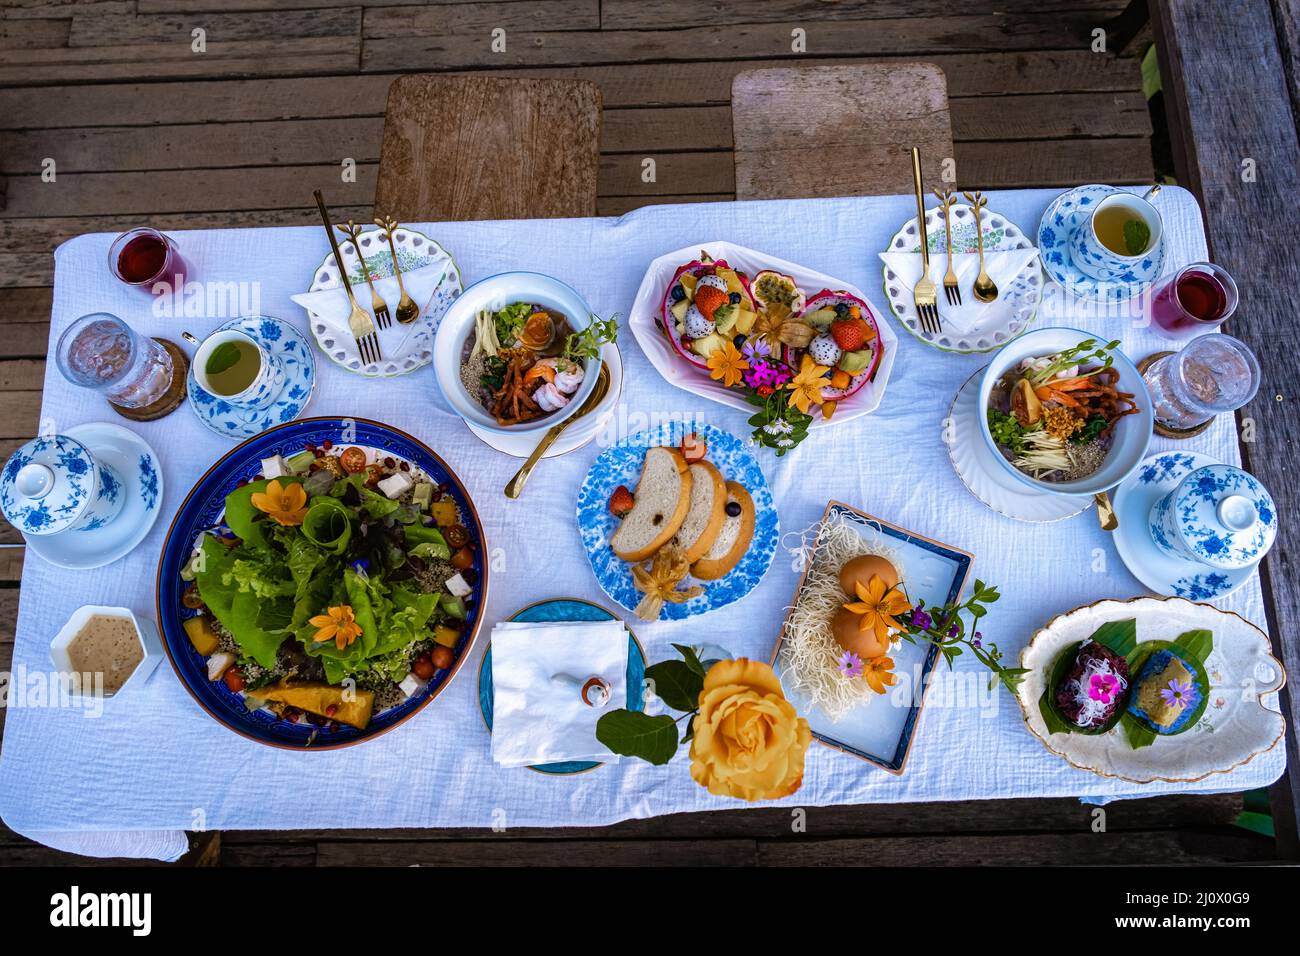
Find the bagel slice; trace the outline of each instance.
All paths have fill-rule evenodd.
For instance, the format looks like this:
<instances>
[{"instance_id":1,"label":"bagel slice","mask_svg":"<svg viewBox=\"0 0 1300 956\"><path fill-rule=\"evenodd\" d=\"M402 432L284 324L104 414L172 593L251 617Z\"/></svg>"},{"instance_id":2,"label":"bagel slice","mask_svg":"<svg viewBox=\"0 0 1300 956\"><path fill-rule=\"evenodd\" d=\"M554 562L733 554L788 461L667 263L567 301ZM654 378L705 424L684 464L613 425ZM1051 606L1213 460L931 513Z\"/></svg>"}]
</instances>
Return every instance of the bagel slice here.
<instances>
[{"instance_id":1,"label":"bagel slice","mask_svg":"<svg viewBox=\"0 0 1300 956\"><path fill-rule=\"evenodd\" d=\"M725 480L717 468L708 461L701 460L690 465L691 485L690 506L686 517L675 537L675 543L684 551L687 562L692 563L705 555L712 546L724 522L727 493Z\"/></svg>"},{"instance_id":2,"label":"bagel slice","mask_svg":"<svg viewBox=\"0 0 1300 956\"><path fill-rule=\"evenodd\" d=\"M638 562L650 557L673 538L680 529L690 509L692 478L690 468L681 452L676 448L655 447L647 450L640 478L634 493L634 504L612 537L611 546L618 557L627 562Z\"/></svg>"},{"instance_id":3,"label":"bagel slice","mask_svg":"<svg viewBox=\"0 0 1300 956\"><path fill-rule=\"evenodd\" d=\"M732 570L748 550L755 528L755 509L751 497L743 486L733 481L726 481L727 502L739 504L740 514L733 516L725 513L721 529L708 550L691 568L692 575L701 580L713 580L723 577Z\"/></svg>"}]
</instances>

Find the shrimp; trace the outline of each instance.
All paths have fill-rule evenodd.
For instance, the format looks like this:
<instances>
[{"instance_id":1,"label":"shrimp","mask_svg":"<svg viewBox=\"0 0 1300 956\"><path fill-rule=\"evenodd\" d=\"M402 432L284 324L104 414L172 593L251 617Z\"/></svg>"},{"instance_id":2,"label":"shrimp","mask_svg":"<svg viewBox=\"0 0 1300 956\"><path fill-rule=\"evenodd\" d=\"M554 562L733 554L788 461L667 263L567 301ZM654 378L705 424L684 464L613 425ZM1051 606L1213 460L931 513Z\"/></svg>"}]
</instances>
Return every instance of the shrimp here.
<instances>
[{"instance_id":1,"label":"shrimp","mask_svg":"<svg viewBox=\"0 0 1300 956\"><path fill-rule=\"evenodd\" d=\"M574 394L583 380L585 373L582 365L575 362L570 362L563 369L557 368L554 383L557 389L564 394Z\"/></svg>"},{"instance_id":2,"label":"shrimp","mask_svg":"<svg viewBox=\"0 0 1300 956\"><path fill-rule=\"evenodd\" d=\"M554 384L549 382L544 384L533 393L532 397L540 409L548 412L555 411L567 405L569 400Z\"/></svg>"}]
</instances>

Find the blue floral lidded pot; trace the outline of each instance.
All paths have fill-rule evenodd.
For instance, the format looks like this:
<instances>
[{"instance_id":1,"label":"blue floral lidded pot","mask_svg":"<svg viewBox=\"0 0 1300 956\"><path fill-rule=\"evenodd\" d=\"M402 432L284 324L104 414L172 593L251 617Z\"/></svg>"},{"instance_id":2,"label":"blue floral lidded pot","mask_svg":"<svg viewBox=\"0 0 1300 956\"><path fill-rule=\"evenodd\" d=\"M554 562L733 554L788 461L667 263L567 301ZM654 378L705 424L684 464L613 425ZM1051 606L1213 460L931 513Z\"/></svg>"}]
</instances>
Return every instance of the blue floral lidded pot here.
<instances>
[{"instance_id":1,"label":"blue floral lidded pot","mask_svg":"<svg viewBox=\"0 0 1300 956\"><path fill-rule=\"evenodd\" d=\"M0 507L8 521L26 535L48 536L69 530L94 530L108 525L120 513L125 498L122 480L112 469L96 461L85 446L72 438L57 435L37 437L13 452L0 473Z\"/></svg>"},{"instance_id":2,"label":"blue floral lidded pot","mask_svg":"<svg viewBox=\"0 0 1300 956\"><path fill-rule=\"evenodd\" d=\"M1271 495L1254 477L1234 466L1215 464L1192 471L1168 494L1155 503L1149 516L1149 529L1154 543L1167 554L1209 567L1229 570L1251 567L1262 559L1272 545L1277 531L1277 511Z\"/></svg>"}]
</instances>

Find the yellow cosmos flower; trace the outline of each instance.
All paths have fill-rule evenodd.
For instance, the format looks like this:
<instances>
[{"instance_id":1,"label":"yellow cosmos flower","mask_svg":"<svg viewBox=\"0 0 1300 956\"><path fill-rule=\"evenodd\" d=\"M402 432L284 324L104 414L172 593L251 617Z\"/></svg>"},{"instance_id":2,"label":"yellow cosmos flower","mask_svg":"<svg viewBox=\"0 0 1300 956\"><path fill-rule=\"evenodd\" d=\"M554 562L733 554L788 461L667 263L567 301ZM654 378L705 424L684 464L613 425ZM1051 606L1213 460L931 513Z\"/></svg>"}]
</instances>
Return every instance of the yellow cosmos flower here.
<instances>
[{"instance_id":1,"label":"yellow cosmos flower","mask_svg":"<svg viewBox=\"0 0 1300 956\"><path fill-rule=\"evenodd\" d=\"M251 495L251 502L255 508L267 514L280 525L298 526L302 524L307 510L307 495L301 483L288 483L282 486L278 480L271 480L262 492L256 492Z\"/></svg>"},{"instance_id":2,"label":"yellow cosmos flower","mask_svg":"<svg viewBox=\"0 0 1300 956\"><path fill-rule=\"evenodd\" d=\"M896 620L896 616L912 610L912 606L900 588L888 588L879 575L873 575L865 587L859 580L854 586L859 601L842 606L860 616L859 631L873 629L878 642L885 644L889 639L890 631L902 631L905 627Z\"/></svg>"},{"instance_id":3,"label":"yellow cosmos flower","mask_svg":"<svg viewBox=\"0 0 1300 956\"><path fill-rule=\"evenodd\" d=\"M788 403L807 414L811 404L820 404L822 400L822 388L825 384L824 377L829 370L829 367L818 365L806 352L802 359L800 371L783 387L793 391Z\"/></svg>"},{"instance_id":4,"label":"yellow cosmos flower","mask_svg":"<svg viewBox=\"0 0 1300 956\"><path fill-rule=\"evenodd\" d=\"M730 387L737 385L742 381L744 371L750 368L749 364L744 358L738 349L730 342L725 342L722 347L716 350L709 356L707 364L710 370L710 378L721 381L725 386Z\"/></svg>"},{"instance_id":5,"label":"yellow cosmos flower","mask_svg":"<svg viewBox=\"0 0 1300 956\"><path fill-rule=\"evenodd\" d=\"M863 676L872 690L879 694L885 694L887 686L891 686L897 681L897 676L893 673L894 661L887 656L883 656L865 661L863 667Z\"/></svg>"},{"instance_id":6,"label":"yellow cosmos flower","mask_svg":"<svg viewBox=\"0 0 1300 956\"><path fill-rule=\"evenodd\" d=\"M361 634L361 626L356 623L353 609L348 604L328 608L327 613L310 618L309 623L318 629L314 637L315 642L325 642L333 639L338 649L343 650Z\"/></svg>"}]
</instances>

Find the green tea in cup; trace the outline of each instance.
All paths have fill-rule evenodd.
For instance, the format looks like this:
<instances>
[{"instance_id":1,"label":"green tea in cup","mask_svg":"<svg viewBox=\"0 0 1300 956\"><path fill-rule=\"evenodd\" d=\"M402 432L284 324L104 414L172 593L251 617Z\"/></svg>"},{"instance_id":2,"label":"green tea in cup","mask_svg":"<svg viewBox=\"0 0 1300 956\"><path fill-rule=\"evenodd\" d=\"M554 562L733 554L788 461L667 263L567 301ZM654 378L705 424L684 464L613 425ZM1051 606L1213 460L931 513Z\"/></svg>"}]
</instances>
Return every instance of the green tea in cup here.
<instances>
[{"instance_id":1,"label":"green tea in cup","mask_svg":"<svg viewBox=\"0 0 1300 956\"><path fill-rule=\"evenodd\" d=\"M257 345L243 337L231 337L216 345L207 355L203 369L206 386L211 393L223 396L233 396L242 393L254 382L261 368L261 358Z\"/></svg>"},{"instance_id":2,"label":"green tea in cup","mask_svg":"<svg viewBox=\"0 0 1300 956\"><path fill-rule=\"evenodd\" d=\"M1151 244L1152 231L1145 219L1131 206L1120 202L1099 207L1093 216L1093 225L1098 241L1113 253L1122 256L1136 256L1145 253Z\"/></svg>"}]
</instances>

